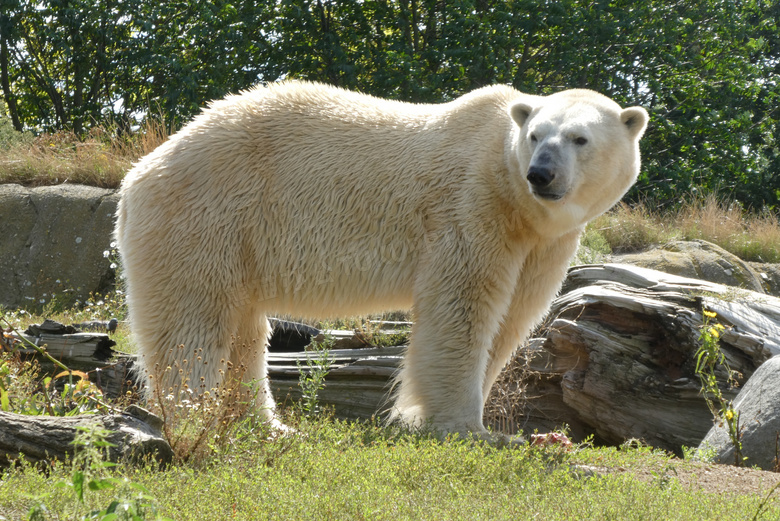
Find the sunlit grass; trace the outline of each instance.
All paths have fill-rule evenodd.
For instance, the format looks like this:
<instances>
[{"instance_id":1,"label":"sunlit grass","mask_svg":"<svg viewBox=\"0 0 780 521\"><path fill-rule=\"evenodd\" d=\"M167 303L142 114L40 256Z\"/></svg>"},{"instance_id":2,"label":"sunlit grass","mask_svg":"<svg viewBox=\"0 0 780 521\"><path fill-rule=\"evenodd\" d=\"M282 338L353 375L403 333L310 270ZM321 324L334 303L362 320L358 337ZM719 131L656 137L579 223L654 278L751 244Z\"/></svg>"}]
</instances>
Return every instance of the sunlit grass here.
<instances>
[{"instance_id":1,"label":"sunlit grass","mask_svg":"<svg viewBox=\"0 0 780 521\"><path fill-rule=\"evenodd\" d=\"M588 224L584 240L591 247L595 246L603 253L625 253L641 251L675 240L688 240L699 239L714 243L744 260L771 263L780 262L780 226L777 215L769 211L749 212L736 203L721 200L713 195L698 199L694 199L677 209L660 212L653 211L643 204L631 206L622 204Z\"/></svg>"},{"instance_id":2,"label":"sunlit grass","mask_svg":"<svg viewBox=\"0 0 780 521\"><path fill-rule=\"evenodd\" d=\"M207 461L180 463L161 471L151 466L143 468L120 465L110 474L143 486L150 491L158 514L175 520L264 519L432 519L610 519L633 520L662 519L710 520L715 519L751 519L762 499L760 495L708 494L682 485L674 478L674 469L689 464L650 450L579 449L572 452L526 447L509 450L458 440L438 441L433 437L365 424L287 418L295 422L296 436L272 439L264 432L252 432L240 423L232 433L234 441L211 454ZM58 482L70 480L70 465L61 463L45 474L28 466L6 471L0 484L0 512L11 518L21 518L33 502ZM67 489L42 498L53 520L83 514L106 506L118 492L113 490L89 492L82 506ZM588 464L622 470L586 478L572 464ZM775 519L779 512L772 504L758 519ZM653 479L640 479L632 470L646 470Z\"/></svg>"},{"instance_id":3,"label":"sunlit grass","mask_svg":"<svg viewBox=\"0 0 780 521\"><path fill-rule=\"evenodd\" d=\"M18 139L11 140L4 144L0 154L0 183L16 183L28 186L42 186L66 183L82 184L104 188L117 188L134 161L150 152L167 139L168 132L163 124L151 118L140 130L132 134L121 135L115 127L94 127L87 136L79 136L65 131L32 137L20 135Z\"/></svg>"}]
</instances>

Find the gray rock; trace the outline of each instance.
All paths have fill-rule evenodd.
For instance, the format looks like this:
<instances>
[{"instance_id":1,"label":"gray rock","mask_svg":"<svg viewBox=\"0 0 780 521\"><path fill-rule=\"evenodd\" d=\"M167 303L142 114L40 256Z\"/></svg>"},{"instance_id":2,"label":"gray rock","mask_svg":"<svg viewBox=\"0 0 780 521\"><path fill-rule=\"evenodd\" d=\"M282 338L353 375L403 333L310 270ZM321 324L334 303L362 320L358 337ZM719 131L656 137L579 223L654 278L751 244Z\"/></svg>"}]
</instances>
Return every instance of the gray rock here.
<instances>
[{"instance_id":1,"label":"gray rock","mask_svg":"<svg viewBox=\"0 0 780 521\"><path fill-rule=\"evenodd\" d=\"M768 360L757 369L734 400L734 407L739 415L742 449L742 455L748 459L744 463L749 466L757 466L765 470L776 470L778 466L778 436L780 436L780 365L780 354ZM714 450L716 462L735 464L734 447L728 434L725 422L721 425L715 425L708 433L699 446L698 450L704 453Z\"/></svg>"},{"instance_id":2,"label":"gray rock","mask_svg":"<svg viewBox=\"0 0 780 521\"><path fill-rule=\"evenodd\" d=\"M684 277L708 281L764 293L766 289L761 276L752 266L717 245L701 240L674 241L657 248L640 253L612 256L611 262L633 265Z\"/></svg>"},{"instance_id":3,"label":"gray rock","mask_svg":"<svg viewBox=\"0 0 780 521\"><path fill-rule=\"evenodd\" d=\"M91 293L103 293L112 287L115 275L110 266L111 260L104 257L103 252L109 250L116 208L119 198L113 190L74 185L28 188L12 184L0 185L0 220L3 230L3 239L0 243L0 307L38 307L51 300L53 295L64 304L71 304L76 300L86 300Z\"/></svg>"},{"instance_id":4,"label":"gray rock","mask_svg":"<svg viewBox=\"0 0 780 521\"><path fill-rule=\"evenodd\" d=\"M749 262L749 266L757 273L761 279L767 293L776 296L780 296L780 264L767 263Z\"/></svg>"}]
</instances>

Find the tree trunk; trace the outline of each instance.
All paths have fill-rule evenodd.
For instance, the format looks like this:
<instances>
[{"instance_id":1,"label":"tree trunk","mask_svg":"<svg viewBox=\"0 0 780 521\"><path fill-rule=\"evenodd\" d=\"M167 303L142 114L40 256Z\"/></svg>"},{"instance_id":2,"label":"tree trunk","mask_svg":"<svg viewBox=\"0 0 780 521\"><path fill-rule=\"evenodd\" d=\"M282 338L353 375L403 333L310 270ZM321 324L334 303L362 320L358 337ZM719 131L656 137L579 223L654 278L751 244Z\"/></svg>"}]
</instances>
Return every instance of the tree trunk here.
<instances>
[{"instance_id":1,"label":"tree trunk","mask_svg":"<svg viewBox=\"0 0 780 521\"><path fill-rule=\"evenodd\" d=\"M9 77L9 62L8 43L4 27L3 34L0 34L0 84L2 88L3 94L12 122L14 129L21 133L24 129L19 118L15 97L11 91Z\"/></svg>"}]
</instances>

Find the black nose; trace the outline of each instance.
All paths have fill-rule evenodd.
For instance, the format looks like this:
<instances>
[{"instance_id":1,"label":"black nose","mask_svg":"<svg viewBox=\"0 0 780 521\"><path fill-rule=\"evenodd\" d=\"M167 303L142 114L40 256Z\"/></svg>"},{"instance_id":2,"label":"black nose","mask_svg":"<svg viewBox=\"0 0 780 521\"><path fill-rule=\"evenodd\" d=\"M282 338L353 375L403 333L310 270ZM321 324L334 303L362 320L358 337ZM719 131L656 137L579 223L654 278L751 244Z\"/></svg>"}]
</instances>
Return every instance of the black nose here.
<instances>
[{"instance_id":1,"label":"black nose","mask_svg":"<svg viewBox=\"0 0 780 521\"><path fill-rule=\"evenodd\" d=\"M555 175L549 168L537 166L530 166L527 176L528 181L534 186L539 188L548 186L555 179Z\"/></svg>"}]
</instances>

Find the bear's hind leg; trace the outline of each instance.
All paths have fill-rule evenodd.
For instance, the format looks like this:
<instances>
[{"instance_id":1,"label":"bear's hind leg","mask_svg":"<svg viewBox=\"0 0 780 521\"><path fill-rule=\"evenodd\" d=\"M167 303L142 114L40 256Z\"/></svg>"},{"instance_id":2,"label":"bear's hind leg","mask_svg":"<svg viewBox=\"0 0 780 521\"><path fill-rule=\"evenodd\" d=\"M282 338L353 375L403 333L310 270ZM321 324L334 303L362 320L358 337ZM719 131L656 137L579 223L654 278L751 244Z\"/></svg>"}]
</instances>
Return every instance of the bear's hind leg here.
<instances>
[{"instance_id":1,"label":"bear's hind leg","mask_svg":"<svg viewBox=\"0 0 780 521\"><path fill-rule=\"evenodd\" d=\"M219 387L229 354L230 328L227 317L222 313L215 317L212 309L200 313L193 309L179 309L179 313L170 311L176 309L176 303L166 302L157 308L146 305L137 304L131 308L133 312L132 319L134 333L141 357L141 364L148 380L152 400L164 400L171 394L176 401L187 398L193 393L202 394L206 391L212 392Z\"/></svg>"},{"instance_id":2,"label":"bear's hind leg","mask_svg":"<svg viewBox=\"0 0 780 521\"><path fill-rule=\"evenodd\" d=\"M247 309L241 316L236 335L232 342L229 358L234 385L240 385L240 395L243 402L245 397L253 402L251 406L268 421L274 420L275 403L270 387L267 375L267 346L271 331L270 325L265 315L255 309Z\"/></svg>"}]
</instances>

